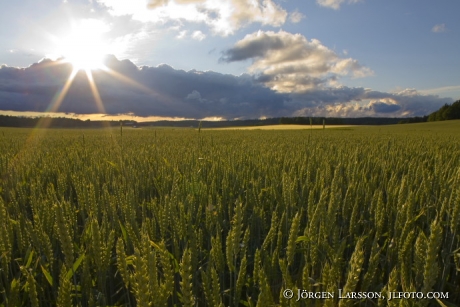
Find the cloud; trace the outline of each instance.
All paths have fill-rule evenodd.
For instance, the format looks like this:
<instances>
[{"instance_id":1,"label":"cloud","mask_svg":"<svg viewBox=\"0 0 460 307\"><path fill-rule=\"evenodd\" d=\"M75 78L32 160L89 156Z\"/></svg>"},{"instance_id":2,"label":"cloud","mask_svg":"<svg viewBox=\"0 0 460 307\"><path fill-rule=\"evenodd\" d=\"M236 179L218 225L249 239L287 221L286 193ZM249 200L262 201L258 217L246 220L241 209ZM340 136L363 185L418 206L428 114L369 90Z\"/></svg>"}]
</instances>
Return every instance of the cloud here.
<instances>
[{"instance_id":1,"label":"cloud","mask_svg":"<svg viewBox=\"0 0 460 307\"><path fill-rule=\"evenodd\" d=\"M201 41L205 39L206 38L206 34L205 34L201 31L198 30L191 33L190 37L195 40ZM187 37L188 31L186 30L182 30L182 32L181 30L177 36L176 34L176 38L179 39L183 39Z\"/></svg>"},{"instance_id":2,"label":"cloud","mask_svg":"<svg viewBox=\"0 0 460 307\"><path fill-rule=\"evenodd\" d=\"M342 58L332 50L323 45L320 41L315 39L309 40L300 34L294 34L283 31L276 32L270 31L260 31L247 35L224 53L220 59L224 62L232 62L248 60L252 60L252 65L248 68L251 73L259 75L259 81L272 89L282 93L308 91L316 88L335 84L340 76L365 77L373 74L372 70L360 64L357 60L350 58Z\"/></svg>"},{"instance_id":3,"label":"cloud","mask_svg":"<svg viewBox=\"0 0 460 307\"><path fill-rule=\"evenodd\" d=\"M288 13L272 0L220 0L222 1L211 0L149 0L146 6L145 0L134 0L129 2L122 0L97 0L97 2L107 7L110 13L115 16L131 15L133 19L145 22L159 23L163 24L169 21L186 21L198 23L203 23L209 26L214 33L225 36L232 34L240 28L253 23L259 23L263 25L279 26L285 23Z\"/></svg>"},{"instance_id":4,"label":"cloud","mask_svg":"<svg viewBox=\"0 0 460 307\"><path fill-rule=\"evenodd\" d=\"M424 94L443 93L449 92L453 92L460 91L460 85L456 85L452 86L447 86L435 88L427 89L419 91L420 92Z\"/></svg>"},{"instance_id":5,"label":"cloud","mask_svg":"<svg viewBox=\"0 0 460 307\"><path fill-rule=\"evenodd\" d=\"M102 71L94 71L93 76L105 109L108 114L123 114L132 113L139 116L153 116L195 118L214 117L234 118L244 116L251 118L257 118L266 114L275 114L288 115L288 109L285 104L289 101L288 95L276 93L254 81L253 77L247 74L239 76L222 74L210 71L205 72L193 70L189 71L177 70L165 64L154 67L138 67L128 60L121 61L110 55L104 63L113 73ZM5 66L0 66L0 110L27 111L36 111L43 112L49 109L54 97L61 90L72 71L71 64L54 65L55 61L45 60L26 68L17 68ZM100 113L100 110L95 102L85 73L81 71L76 76L62 104L55 111L81 114Z\"/></svg>"},{"instance_id":6,"label":"cloud","mask_svg":"<svg viewBox=\"0 0 460 307\"><path fill-rule=\"evenodd\" d=\"M413 89L408 89L395 93L387 93L364 88L336 87L320 86L308 91L287 93L278 92L266 86L259 75L244 74L239 76L208 71L189 71L177 70L165 64L154 67L145 66L139 67L128 60L119 60L113 56L108 56L104 62L111 72L100 70L92 73L107 115L126 114L145 117L150 116L176 118L223 118L228 119L291 116L355 116L422 116L434 111L444 104L454 102L449 98L440 98L435 95L423 95ZM45 59L26 68L0 66L0 110L45 112L49 110L55 97L59 94L72 71L71 65ZM53 111L80 114L101 113L101 109L96 104L85 72L81 71L76 76L62 103Z\"/></svg>"},{"instance_id":7,"label":"cloud","mask_svg":"<svg viewBox=\"0 0 460 307\"><path fill-rule=\"evenodd\" d=\"M370 105L370 106L376 114L377 113L393 113L400 110L401 108L401 106L396 103L388 103L384 101L373 101Z\"/></svg>"},{"instance_id":8,"label":"cloud","mask_svg":"<svg viewBox=\"0 0 460 307\"><path fill-rule=\"evenodd\" d=\"M317 3L322 6L338 10L342 4L346 2L350 4L360 2L363 0L347 0L349 1L343 0L317 0Z\"/></svg>"},{"instance_id":9,"label":"cloud","mask_svg":"<svg viewBox=\"0 0 460 307\"><path fill-rule=\"evenodd\" d=\"M307 16L298 11L298 9L297 9L289 14L289 18L290 22L294 23L298 23Z\"/></svg>"},{"instance_id":10,"label":"cloud","mask_svg":"<svg viewBox=\"0 0 460 307\"><path fill-rule=\"evenodd\" d=\"M307 93L292 95L293 103L300 107L294 113L295 116L317 116L340 117L362 117L367 116L388 117L405 117L422 116L427 115L440 108L444 104L453 102L453 98L441 98L436 95L424 95L413 89L406 89L396 93L381 92L363 88L353 88L342 86L339 87L315 90Z\"/></svg>"},{"instance_id":11,"label":"cloud","mask_svg":"<svg viewBox=\"0 0 460 307\"><path fill-rule=\"evenodd\" d=\"M445 32L447 30L445 24L438 24L434 26L433 26L432 30L430 31L434 33L438 33Z\"/></svg>"},{"instance_id":12,"label":"cloud","mask_svg":"<svg viewBox=\"0 0 460 307\"><path fill-rule=\"evenodd\" d=\"M180 31L178 35L177 34L176 38L181 39L185 38L187 34L187 30L182 30L184 31Z\"/></svg>"},{"instance_id":13,"label":"cloud","mask_svg":"<svg viewBox=\"0 0 460 307\"><path fill-rule=\"evenodd\" d=\"M195 90L194 90L184 98L187 100L195 100L203 103L204 102L206 101L202 99L200 92L199 92Z\"/></svg>"},{"instance_id":14,"label":"cloud","mask_svg":"<svg viewBox=\"0 0 460 307\"><path fill-rule=\"evenodd\" d=\"M205 39L206 37L206 35L202 32L198 30L199 31L194 31L192 35L192 38L196 40L201 41Z\"/></svg>"}]
</instances>

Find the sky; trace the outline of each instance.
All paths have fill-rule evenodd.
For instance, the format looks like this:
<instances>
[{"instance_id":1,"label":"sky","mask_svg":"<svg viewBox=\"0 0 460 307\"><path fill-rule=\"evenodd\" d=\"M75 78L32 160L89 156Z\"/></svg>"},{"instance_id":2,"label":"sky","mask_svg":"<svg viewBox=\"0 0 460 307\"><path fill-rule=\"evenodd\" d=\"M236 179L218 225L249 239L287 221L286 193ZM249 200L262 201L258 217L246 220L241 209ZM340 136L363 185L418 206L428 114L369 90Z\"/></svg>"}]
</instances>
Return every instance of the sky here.
<instances>
[{"instance_id":1,"label":"sky","mask_svg":"<svg viewBox=\"0 0 460 307\"><path fill-rule=\"evenodd\" d=\"M4 1L0 6L0 114L53 114L84 118L114 118L126 116L139 120L156 119L244 119L295 116L358 117L406 117L427 115L443 105L460 99L460 58L457 53L460 48L460 2L456 0L177 0L45 0Z\"/></svg>"}]
</instances>

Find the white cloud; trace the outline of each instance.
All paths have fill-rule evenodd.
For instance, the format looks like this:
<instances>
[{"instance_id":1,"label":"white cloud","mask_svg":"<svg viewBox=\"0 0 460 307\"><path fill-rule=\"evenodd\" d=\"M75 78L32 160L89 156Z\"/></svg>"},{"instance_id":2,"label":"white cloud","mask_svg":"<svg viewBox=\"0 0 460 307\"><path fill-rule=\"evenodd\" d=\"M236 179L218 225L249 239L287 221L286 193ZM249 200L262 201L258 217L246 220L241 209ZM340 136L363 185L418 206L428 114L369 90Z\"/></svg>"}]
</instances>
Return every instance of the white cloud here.
<instances>
[{"instance_id":1,"label":"white cloud","mask_svg":"<svg viewBox=\"0 0 460 307\"><path fill-rule=\"evenodd\" d=\"M192 38L196 40L201 41L205 39L206 37L206 35L202 32L198 30L199 31L194 31L192 35Z\"/></svg>"},{"instance_id":2,"label":"white cloud","mask_svg":"<svg viewBox=\"0 0 460 307\"><path fill-rule=\"evenodd\" d=\"M251 59L254 63L248 68L250 72L259 76L259 80L267 86L279 92L302 92L320 87L336 85L338 76L366 77L373 74L372 70L360 64L357 60L350 58L342 58L332 50L323 45L318 39L309 40L300 34L294 34L283 31L275 32L269 31L265 32L260 31L248 35L236 43L234 47L226 51L221 59L226 62L231 62Z\"/></svg>"},{"instance_id":3,"label":"white cloud","mask_svg":"<svg viewBox=\"0 0 460 307\"><path fill-rule=\"evenodd\" d=\"M307 16L298 11L298 9L297 9L289 14L289 18L290 22L294 23L298 23Z\"/></svg>"},{"instance_id":4,"label":"white cloud","mask_svg":"<svg viewBox=\"0 0 460 307\"><path fill-rule=\"evenodd\" d=\"M433 27L431 31L434 33L438 33L445 32L447 30L445 24L438 24L434 26Z\"/></svg>"},{"instance_id":5,"label":"white cloud","mask_svg":"<svg viewBox=\"0 0 460 307\"><path fill-rule=\"evenodd\" d=\"M447 86L435 88L430 89L420 90L420 93L427 94L436 94L450 92L455 92L460 91L460 85L456 85L452 86Z\"/></svg>"},{"instance_id":6,"label":"white cloud","mask_svg":"<svg viewBox=\"0 0 460 307\"><path fill-rule=\"evenodd\" d=\"M124 58L128 57L133 60L133 54L141 55L139 50L148 50L144 48L139 48L142 44L151 43L150 37L154 35L147 29L140 29L138 31L116 37L112 41L110 45L110 51L119 56Z\"/></svg>"},{"instance_id":7,"label":"white cloud","mask_svg":"<svg viewBox=\"0 0 460 307\"><path fill-rule=\"evenodd\" d=\"M350 4L355 3L361 2L361 0L347 0L349 1L343 0L317 0L317 3L322 6L338 10L342 4L346 2Z\"/></svg>"},{"instance_id":8,"label":"white cloud","mask_svg":"<svg viewBox=\"0 0 460 307\"><path fill-rule=\"evenodd\" d=\"M255 22L265 25L278 26L283 25L287 17L287 12L282 8L271 0L152 0L146 5L144 0L134 0L130 1L120 0L96 0L100 3L108 7L111 14L116 16L127 15L131 15L133 19L138 20L143 22L164 23L171 20L203 23L209 26L214 33L225 36L232 34L240 28Z\"/></svg>"},{"instance_id":9,"label":"white cloud","mask_svg":"<svg viewBox=\"0 0 460 307\"><path fill-rule=\"evenodd\" d=\"M452 98L441 98L435 95L424 95L413 89L406 89L396 93L380 92L362 88L350 88L342 86L340 87L323 89L302 94L298 96L294 96L294 100L299 101L308 101L305 107L301 107L293 113L293 116L359 117L404 117L425 116L438 109L446 103L452 103Z\"/></svg>"},{"instance_id":10,"label":"white cloud","mask_svg":"<svg viewBox=\"0 0 460 307\"><path fill-rule=\"evenodd\" d=\"M182 30L184 31L180 31L178 35L177 34L176 38L181 39L185 38L187 34L188 31L186 30Z\"/></svg>"}]
</instances>

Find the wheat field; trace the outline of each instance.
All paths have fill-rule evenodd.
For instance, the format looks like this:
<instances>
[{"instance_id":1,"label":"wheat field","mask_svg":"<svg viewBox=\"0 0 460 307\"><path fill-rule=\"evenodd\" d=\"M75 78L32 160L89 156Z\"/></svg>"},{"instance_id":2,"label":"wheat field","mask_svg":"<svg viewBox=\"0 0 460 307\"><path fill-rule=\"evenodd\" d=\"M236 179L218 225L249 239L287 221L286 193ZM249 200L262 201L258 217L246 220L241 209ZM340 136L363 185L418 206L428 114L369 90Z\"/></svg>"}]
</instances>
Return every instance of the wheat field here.
<instances>
[{"instance_id":1,"label":"wheat field","mask_svg":"<svg viewBox=\"0 0 460 307\"><path fill-rule=\"evenodd\" d=\"M318 130L266 130L122 129L82 130L0 129L0 306L457 306L460 302L460 121L450 122ZM380 293L386 298L394 292L448 292L448 297L433 299L338 298L339 290L345 293ZM334 297L296 300L298 291L309 293L333 293ZM295 296L288 300L284 295L286 289L292 290Z\"/></svg>"},{"instance_id":2,"label":"wheat field","mask_svg":"<svg viewBox=\"0 0 460 307\"><path fill-rule=\"evenodd\" d=\"M219 128L209 128L209 130L294 130L317 129L323 129L323 125L296 125L292 124L294 125L276 125L254 126L233 127ZM324 128L327 129L340 129L354 127L356 126L348 125L325 125Z\"/></svg>"}]
</instances>

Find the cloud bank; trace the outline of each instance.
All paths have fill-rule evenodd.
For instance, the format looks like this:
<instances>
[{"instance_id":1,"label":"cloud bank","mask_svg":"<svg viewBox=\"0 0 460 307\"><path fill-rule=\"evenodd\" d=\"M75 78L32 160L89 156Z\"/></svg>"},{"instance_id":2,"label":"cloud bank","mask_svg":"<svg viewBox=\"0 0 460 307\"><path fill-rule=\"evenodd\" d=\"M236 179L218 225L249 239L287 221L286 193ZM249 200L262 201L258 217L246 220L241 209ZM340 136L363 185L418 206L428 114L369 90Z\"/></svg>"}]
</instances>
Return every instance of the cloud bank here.
<instances>
[{"instance_id":1,"label":"cloud bank","mask_svg":"<svg viewBox=\"0 0 460 307\"><path fill-rule=\"evenodd\" d=\"M93 77L102 101L106 114L132 114L138 116L178 117L191 118L221 117L226 119L292 116L339 116L343 117L372 116L396 117L401 116L422 116L436 110L442 105L454 101L449 98L440 98L434 95L423 95L412 89L405 90L397 93L387 93L364 88L336 87L317 87L308 91L290 92L280 92L268 87L266 82L256 75L245 74L238 76L208 71L189 71L177 70L165 64L154 67L138 67L128 60L121 61L112 56L108 56L105 61L108 71L93 71ZM59 94L72 71L71 64L60 64L56 61L45 59L26 68L0 66L0 110L48 112L51 104ZM96 104L85 71L79 71L61 104L55 111L80 114L101 113L100 107ZM226 56L245 57L248 52L230 53ZM255 48L250 54L260 54L260 48ZM275 40L268 45L277 47L279 43Z\"/></svg>"},{"instance_id":2,"label":"cloud bank","mask_svg":"<svg viewBox=\"0 0 460 307\"><path fill-rule=\"evenodd\" d=\"M146 2L145 0L134 0L130 1L118 0L97 0L97 2L105 6L109 9L109 13L115 16L131 15L133 19L144 22L163 23L170 21L203 23L209 26L215 34L226 36L232 34L237 30L252 23L259 23L263 25L280 26L285 23L288 13L281 7L272 0L151 0Z\"/></svg>"},{"instance_id":3,"label":"cloud bank","mask_svg":"<svg viewBox=\"0 0 460 307\"><path fill-rule=\"evenodd\" d=\"M337 79L341 76L365 77L373 74L372 70L360 64L357 60L350 58L342 58L332 50L323 45L318 39L309 40L300 34L294 34L283 31L276 32L270 31L258 31L258 32L246 35L243 39L237 42L234 47L226 50L221 58L221 61L230 62L249 60L253 61L248 71L258 75L261 82L272 89L281 92L302 92L325 86L336 85Z\"/></svg>"}]
</instances>

